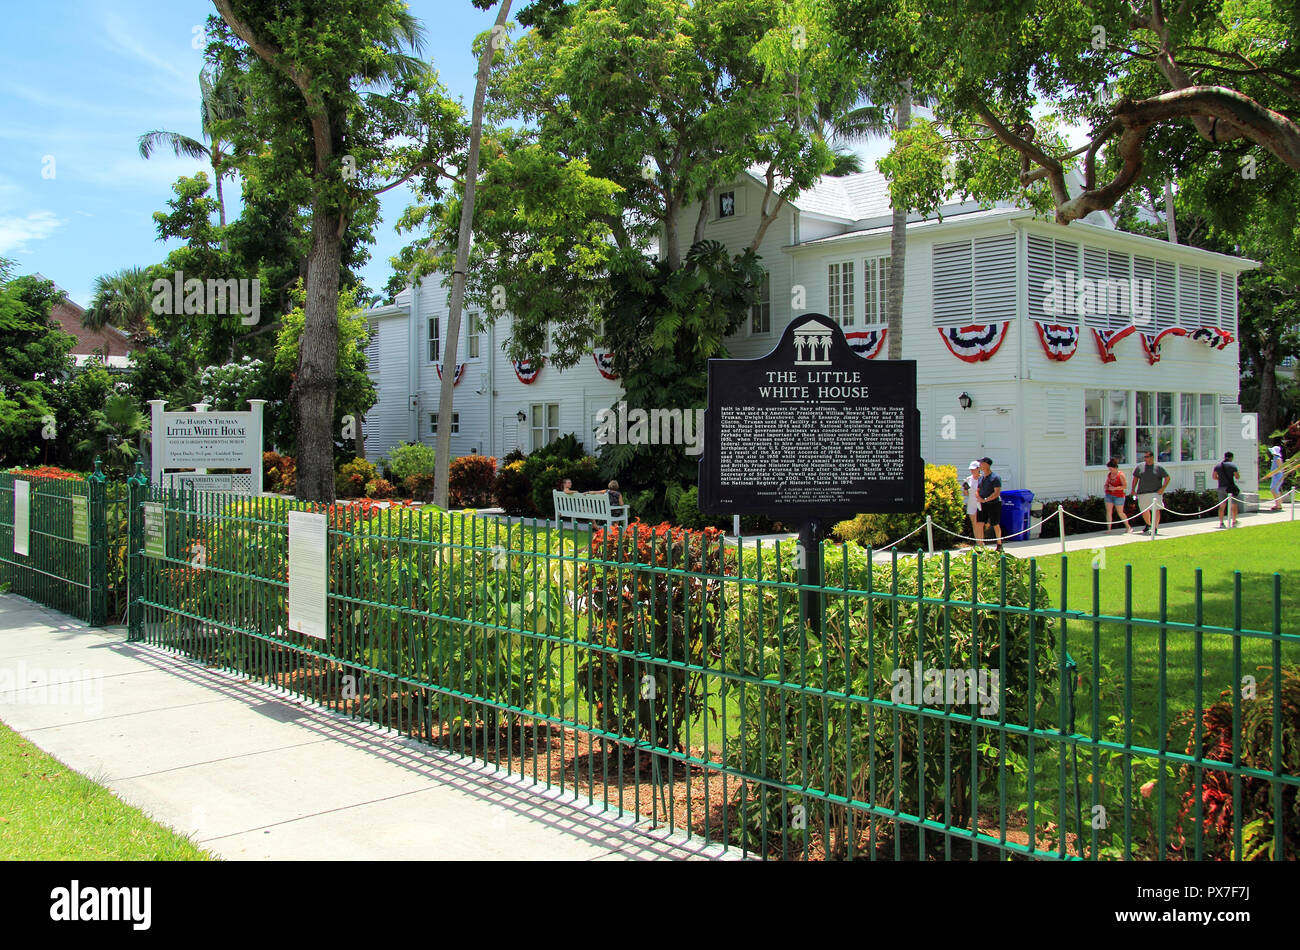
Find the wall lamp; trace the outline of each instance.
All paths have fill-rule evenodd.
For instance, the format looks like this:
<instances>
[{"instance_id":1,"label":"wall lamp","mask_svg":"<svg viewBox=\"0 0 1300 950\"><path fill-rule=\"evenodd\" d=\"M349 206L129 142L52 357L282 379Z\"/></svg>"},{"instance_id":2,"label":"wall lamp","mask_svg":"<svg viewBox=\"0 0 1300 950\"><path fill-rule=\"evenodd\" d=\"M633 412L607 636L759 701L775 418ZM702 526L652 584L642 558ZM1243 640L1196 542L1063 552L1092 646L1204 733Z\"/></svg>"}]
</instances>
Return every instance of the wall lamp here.
<instances>
[{"instance_id":1,"label":"wall lamp","mask_svg":"<svg viewBox=\"0 0 1300 950\"><path fill-rule=\"evenodd\" d=\"M517 420L521 423L525 422L527 418L526 414L523 410L519 410L516 415Z\"/></svg>"},{"instance_id":2,"label":"wall lamp","mask_svg":"<svg viewBox=\"0 0 1300 950\"><path fill-rule=\"evenodd\" d=\"M969 409L973 404L973 398L966 392L962 392L958 397L958 403L963 410Z\"/></svg>"}]
</instances>

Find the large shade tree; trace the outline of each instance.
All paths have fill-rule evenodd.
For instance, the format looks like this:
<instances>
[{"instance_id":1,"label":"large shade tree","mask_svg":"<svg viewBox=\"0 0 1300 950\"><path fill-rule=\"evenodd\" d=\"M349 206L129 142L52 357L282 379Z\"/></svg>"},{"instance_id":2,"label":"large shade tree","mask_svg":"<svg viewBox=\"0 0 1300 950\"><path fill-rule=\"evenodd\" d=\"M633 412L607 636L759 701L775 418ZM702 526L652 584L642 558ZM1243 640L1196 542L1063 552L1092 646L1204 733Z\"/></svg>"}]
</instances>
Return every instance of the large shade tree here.
<instances>
[{"instance_id":1,"label":"large shade tree","mask_svg":"<svg viewBox=\"0 0 1300 950\"><path fill-rule=\"evenodd\" d=\"M247 74L250 109L235 134L235 153L242 174L297 192L292 196L310 209L311 246L306 263L304 321L292 391L298 458L298 495L309 500L332 500L334 492L333 465L340 269L349 230L359 219L374 218L379 193L416 179L426 193L440 194L443 157L454 151L463 131L460 108L447 98L431 67L416 56L422 43L422 29L401 0L290 0L270 5L250 0L213 0L220 17L211 19L209 55L224 68Z\"/></svg>"},{"instance_id":2,"label":"large shade tree","mask_svg":"<svg viewBox=\"0 0 1300 950\"><path fill-rule=\"evenodd\" d=\"M925 146L908 166L907 185L919 206L933 208L943 192L942 170L955 160L959 182L974 196L988 200L1024 197L1066 223L1112 206L1146 176L1174 179L1216 152L1251 176L1265 162L1300 171L1300 20L1294 0L1189 0L1176 4L1145 0L832 0L832 24L857 55L870 59L885 78L933 77L938 98L931 126L915 144ZM1067 126L1082 130L1083 144L1071 144ZM1078 171L1083 187L1070 188L1072 170Z\"/></svg>"}]
</instances>

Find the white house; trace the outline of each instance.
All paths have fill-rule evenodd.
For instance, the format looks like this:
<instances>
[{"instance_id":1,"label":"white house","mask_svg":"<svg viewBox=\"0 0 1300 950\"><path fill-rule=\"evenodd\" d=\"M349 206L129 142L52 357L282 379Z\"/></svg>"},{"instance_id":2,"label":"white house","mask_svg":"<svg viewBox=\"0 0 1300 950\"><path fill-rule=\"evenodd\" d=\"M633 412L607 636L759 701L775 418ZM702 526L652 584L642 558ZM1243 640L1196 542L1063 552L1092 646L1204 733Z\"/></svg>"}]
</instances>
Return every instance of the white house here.
<instances>
[{"instance_id":1,"label":"white house","mask_svg":"<svg viewBox=\"0 0 1300 950\"><path fill-rule=\"evenodd\" d=\"M1145 447L1153 445L1177 487L1215 487L1208 473L1226 450L1234 451L1244 487L1256 484L1254 416L1240 412L1238 400L1237 275L1255 262L1118 231L1105 213L1063 227L1017 207L984 208L954 200L936 217L909 222L903 324L903 358L918 360L923 455L928 462L965 467L970 459L989 455L1007 487L1030 488L1040 500L1099 494L1111 455L1130 471ZM769 277L764 298L728 345L733 356L748 358L768 353L791 318L806 312L822 312L839 321L859 353L885 358L885 295L890 249L890 213L886 180L875 171L824 180L779 213L758 249ZM568 431L593 447L596 414L621 399L620 385L604 375L596 357L562 373L544 364L515 366L500 351L509 318L487 328L471 313L458 356L464 367L456 391L453 451L501 455L517 447L527 452ZM365 418L366 454L373 460L404 440L433 442L439 391L440 333L449 294L436 277L404 290L392 305L367 311L374 332L368 354L380 401ZM714 195L704 236L739 250L753 235L764 182L747 174ZM698 214L698 206L683 211L685 241Z\"/></svg>"}]
</instances>

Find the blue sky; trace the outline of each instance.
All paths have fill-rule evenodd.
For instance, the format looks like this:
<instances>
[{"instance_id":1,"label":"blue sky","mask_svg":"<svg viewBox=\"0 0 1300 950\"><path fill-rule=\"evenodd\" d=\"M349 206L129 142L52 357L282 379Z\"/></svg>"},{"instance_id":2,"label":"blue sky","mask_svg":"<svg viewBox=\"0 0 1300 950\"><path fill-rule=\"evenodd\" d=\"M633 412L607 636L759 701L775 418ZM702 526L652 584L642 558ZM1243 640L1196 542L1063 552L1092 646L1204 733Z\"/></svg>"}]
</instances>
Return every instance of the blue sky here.
<instances>
[{"instance_id":1,"label":"blue sky","mask_svg":"<svg viewBox=\"0 0 1300 950\"><path fill-rule=\"evenodd\" d=\"M138 155L137 136L152 129L178 131L200 139L198 73L204 61L192 41L214 7L204 0L140 0L106 3L101 0L55 0L27 3L5 0L0 52L0 255L18 261L18 273L40 272L85 306L94 277L132 265L145 266L162 260L170 246L157 240L152 214L165 208L174 180L207 167L201 162L156 152L147 162ZM493 24L493 14L474 9L468 0L409 0L413 12L427 27L425 54L436 65L447 88L468 105L472 98L476 64L470 50L473 37ZM383 219L365 276L370 287L380 291L390 272L388 259L405 241L391 226L411 198L407 189L396 189L384 196Z\"/></svg>"},{"instance_id":2,"label":"blue sky","mask_svg":"<svg viewBox=\"0 0 1300 950\"><path fill-rule=\"evenodd\" d=\"M19 273L39 272L66 290L74 301L86 306L94 277L130 266L146 266L161 261L173 244L158 242L152 214L165 209L175 179L208 168L204 163L158 151L147 161L138 155L137 136L155 128L200 137L198 74L203 64L202 41L195 38L214 7L204 0L139 0L107 3L100 0L49 0L45 3L4 0L5 28L0 38L0 256L17 260ZM426 27L425 55L438 67L443 83L468 106L472 98L476 64L471 51L472 38L492 25L494 14L474 9L469 0L410 0L411 10ZM408 239L394 233L393 224L412 197L405 187L383 195L383 217L364 277L373 291L380 292L390 273L389 259ZM878 144L862 150L873 159L885 150ZM227 201L237 204L237 187L226 187Z\"/></svg>"}]
</instances>

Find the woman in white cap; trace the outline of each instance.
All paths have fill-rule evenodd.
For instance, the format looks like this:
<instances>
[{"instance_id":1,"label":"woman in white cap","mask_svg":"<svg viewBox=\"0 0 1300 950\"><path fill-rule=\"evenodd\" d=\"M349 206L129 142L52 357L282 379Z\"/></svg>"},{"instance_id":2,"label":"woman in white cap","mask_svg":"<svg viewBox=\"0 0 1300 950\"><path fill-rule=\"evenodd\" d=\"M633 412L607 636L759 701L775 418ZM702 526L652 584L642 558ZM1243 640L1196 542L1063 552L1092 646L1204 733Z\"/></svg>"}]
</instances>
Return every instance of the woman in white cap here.
<instances>
[{"instance_id":1,"label":"woman in white cap","mask_svg":"<svg viewBox=\"0 0 1300 950\"><path fill-rule=\"evenodd\" d=\"M1280 446L1275 445L1270 448L1271 466L1269 473L1270 479L1270 491L1273 497L1273 505L1269 511L1281 511L1281 503L1282 486L1284 478L1282 452Z\"/></svg>"},{"instance_id":2,"label":"woman in white cap","mask_svg":"<svg viewBox=\"0 0 1300 950\"><path fill-rule=\"evenodd\" d=\"M978 493L981 467L979 461L971 461L969 468L969 474L961 483L967 515L972 527L977 546L983 546L983 524L978 518L980 503Z\"/></svg>"}]
</instances>

